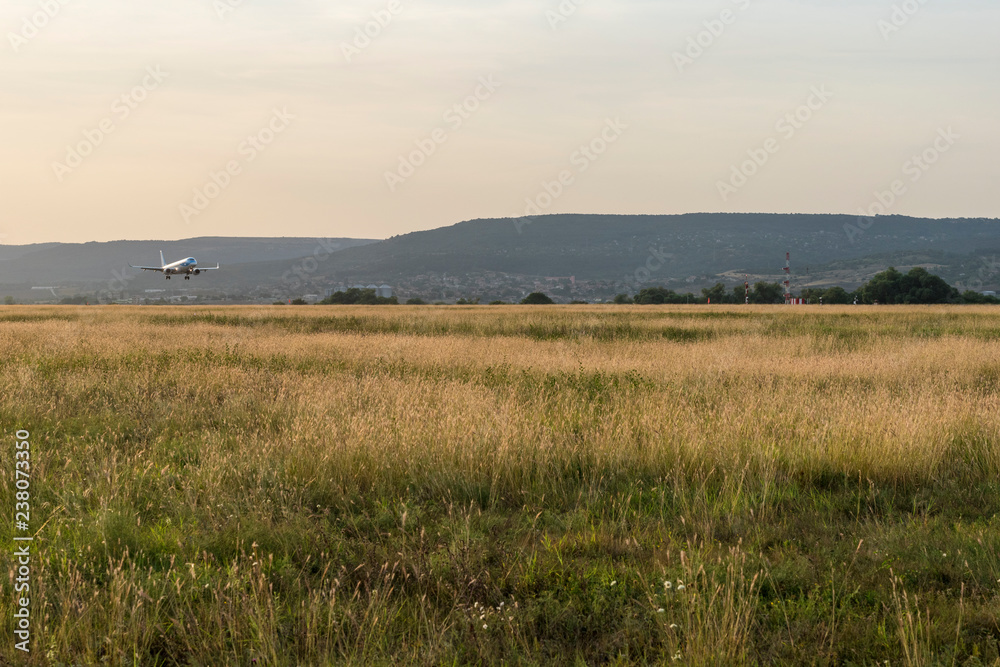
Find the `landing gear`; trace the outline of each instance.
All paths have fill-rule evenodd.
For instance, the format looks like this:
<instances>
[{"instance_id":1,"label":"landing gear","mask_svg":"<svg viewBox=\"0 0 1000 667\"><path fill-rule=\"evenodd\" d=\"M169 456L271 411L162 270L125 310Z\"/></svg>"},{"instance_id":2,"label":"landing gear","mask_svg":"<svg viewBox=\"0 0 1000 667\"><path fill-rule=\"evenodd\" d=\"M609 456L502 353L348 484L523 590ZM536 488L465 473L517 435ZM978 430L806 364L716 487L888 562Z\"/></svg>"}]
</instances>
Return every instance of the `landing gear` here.
<instances>
[{"instance_id":1,"label":"landing gear","mask_svg":"<svg viewBox=\"0 0 1000 667\"><path fill-rule=\"evenodd\" d=\"M183 278L186 280L190 280L190 275L187 275Z\"/></svg>"},{"instance_id":2,"label":"landing gear","mask_svg":"<svg viewBox=\"0 0 1000 667\"><path fill-rule=\"evenodd\" d=\"M166 280L170 280L171 278L171 276L169 275L167 275L165 276Z\"/></svg>"}]
</instances>

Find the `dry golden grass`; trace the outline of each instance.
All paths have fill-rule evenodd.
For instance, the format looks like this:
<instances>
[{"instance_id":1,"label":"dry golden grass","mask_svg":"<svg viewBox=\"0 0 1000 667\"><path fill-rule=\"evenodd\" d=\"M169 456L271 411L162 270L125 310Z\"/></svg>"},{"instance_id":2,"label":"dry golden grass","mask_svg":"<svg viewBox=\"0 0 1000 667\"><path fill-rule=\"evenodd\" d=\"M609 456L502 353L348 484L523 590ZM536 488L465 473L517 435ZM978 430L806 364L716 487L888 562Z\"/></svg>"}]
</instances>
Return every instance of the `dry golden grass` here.
<instances>
[{"instance_id":1,"label":"dry golden grass","mask_svg":"<svg viewBox=\"0 0 1000 667\"><path fill-rule=\"evenodd\" d=\"M1000 488L1000 313L989 307L822 307L538 307L7 308L0 311L1 386L4 423L33 433L33 526L42 527L34 622L36 661L132 664L272 664L607 661L706 664L902 660L993 655L988 621L956 633L948 589L926 572L945 567L927 555L902 558L892 551L913 525L965 548L961 561L947 560L949 583L969 584L961 600L967 619L998 609L997 500L982 500ZM941 610L885 642L874 628L888 620L889 634L911 610L899 601L906 586ZM690 596L661 608L662 581L686 573ZM837 589L851 574L876 589L873 599ZM881 568L885 560L908 569L898 581ZM5 584L4 619L10 620L10 584ZM478 624L481 608L499 622ZM518 614L496 611L516 602Z\"/></svg>"}]
</instances>

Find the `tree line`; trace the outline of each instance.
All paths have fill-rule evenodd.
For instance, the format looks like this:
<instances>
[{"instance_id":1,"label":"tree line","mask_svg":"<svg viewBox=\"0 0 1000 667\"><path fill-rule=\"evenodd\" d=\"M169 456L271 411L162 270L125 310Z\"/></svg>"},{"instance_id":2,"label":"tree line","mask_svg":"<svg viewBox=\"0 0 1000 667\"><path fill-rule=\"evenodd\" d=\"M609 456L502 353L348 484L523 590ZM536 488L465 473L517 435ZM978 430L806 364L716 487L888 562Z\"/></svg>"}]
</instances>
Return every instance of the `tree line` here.
<instances>
[{"instance_id":1,"label":"tree line","mask_svg":"<svg viewBox=\"0 0 1000 667\"><path fill-rule=\"evenodd\" d=\"M804 289L797 295L808 303L829 305L852 304L1000 304L1000 299L969 290L962 293L943 279L921 267L914 267L905 274L890 266L854 291L849 291L839 286ZM644 288L634 295L620 294L614 298L614 303L647 305L668 304L743 304L748 294L744 285L738 285L729 290L719 281L712 287L702 289L700 295L692 293L681 293L662 287ZM394 305L399 303L396 297L377 297L375 290L352 288L341 292L336 292L318 303L329 305ZM760 281L754 284L749 291L750 304L784 304L784 288L781 283ZM554 303L551 298L540 292L533 292L519 303L529 305L541 305ZM458 305L478 305L479 300L460 299ZM424 305L422 299L410 299L406 303L412 305ZM490 302L499 306L504 302Z\"/></svg>"},{"instance_id":2,"label":"tree line","mask_svg":"<svg viewBox=\"0 0 1000 667\"><path fill-rule=\"evenodd\" d=\"M969 290L962 293L941 278L920 267L914 267L905 274L891 266L851 293L839 286L824 288L809 288L802 290L798 296L813 304L988 304L1000 304L1000 299ZM701 289L701 296L690 293L681 294L662 287L644 288L633 296L622 294L615 296L615 303L632 303L644 305L697 303L744 304L747 296L745 285L737 285L729 292L721 281L710 288ZM784 304L784 288L780 282L756 282L749 291L750 304Z\"/></svg>"}]
</instances>

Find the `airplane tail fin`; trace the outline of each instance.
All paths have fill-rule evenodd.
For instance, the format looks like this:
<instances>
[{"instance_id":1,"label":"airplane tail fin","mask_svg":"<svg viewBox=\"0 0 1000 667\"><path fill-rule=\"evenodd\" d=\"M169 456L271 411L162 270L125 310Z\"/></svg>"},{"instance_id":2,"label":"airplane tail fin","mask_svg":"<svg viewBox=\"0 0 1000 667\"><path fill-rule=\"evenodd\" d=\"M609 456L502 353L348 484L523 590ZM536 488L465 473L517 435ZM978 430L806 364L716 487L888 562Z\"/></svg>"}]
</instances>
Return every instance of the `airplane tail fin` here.
<instances>
[{"instance_id":1,"label":"airplane tail fin","mask_svg":"<svg viewBox=\"0 0 1000 667\"><path fill-rule=\"evenodd\" d=\"M160 251L161 263L161 267L165 267L167 265L166 264L162 250Z\"/></svg>"}]
</instances>

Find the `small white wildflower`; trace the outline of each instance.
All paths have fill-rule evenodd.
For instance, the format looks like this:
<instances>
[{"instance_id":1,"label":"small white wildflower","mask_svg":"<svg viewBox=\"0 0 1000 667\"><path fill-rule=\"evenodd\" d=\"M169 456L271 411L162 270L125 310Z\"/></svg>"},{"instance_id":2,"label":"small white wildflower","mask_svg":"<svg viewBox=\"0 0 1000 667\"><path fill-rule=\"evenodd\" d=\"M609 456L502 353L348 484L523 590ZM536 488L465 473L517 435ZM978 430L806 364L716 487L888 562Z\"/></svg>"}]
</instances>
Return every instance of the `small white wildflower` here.
<instances>
[{"instance_id":1,"label":"small white wildflower","mask_svg":"<svg viewBox=\"0 0 1000 667\"><path fill-rule=\"evenodd\" d=\"M686 588L684 584L678 584L677 589L678 591L682 591Z\"/></svg>"},{"instance_id":2,"label":"small white wildflower","mask_svg":"<svg viewBox=\"0 0 1000 667\"><path fill-rule=\"evenodd\" d=\"M665 613L665 609L664 608L660 608L656 611L658 611L658 613Z\"/></svg>"},{"instance_id":3,"label":"small white wildflower","mask_svg":"<svg viewBox=\"0 0 1000 667\"><path fill-rule=\"evenodd\" d=\"M668 590L672 588L672 582L670 581L664 581L663 583L665 591L666 590Z\"/></svg>"},{"instance_id":4,"label":"small white wildflower","mask_svg":"<svg viewBox=\"0 0 1000 667\"><path fill-rule=\"evenodd\" d=\"M483 615L480 615L479 620L484 620L485 616L485 614L481 614Z\"/></svg>"},{"instance_id":5,"label":"small white wildflower","mask_svg":"<svg viewBox=\"0 0 1000 667\"><path fill-rule=\"evenodd\" d=\"M488 628L488 625L486 624L484 624L483 627L484 630Z\"/></svg>"},{"instance_id":6,"label":"small white wildflower","mask_svg":"<svg viewBox=\"0 0 1000 667\"><path fill-rule=\"evenodd\" d=\"M610 585L611 586L613 587L614 586L618 583L617 582L616 580L613 580Z\"/></svg>"},{"instance_id":7,"label":"small white wildflower","mask_svg":"<svg viewBox=\"0 0 1000 667\"><path fill-rule=\"evenodd\" d=\"M678 628L678 625L676 623L672 623L669 627L670 629L674 629Z\"/></svg>"}]
</instances>

